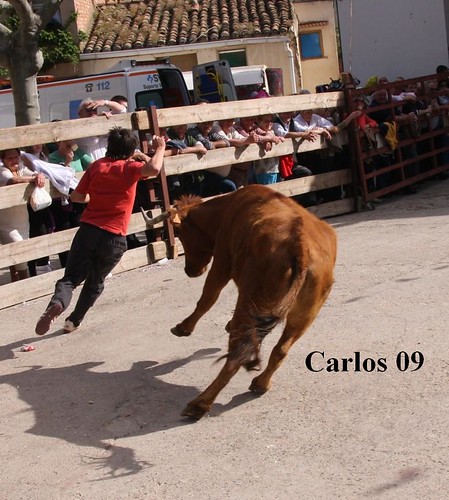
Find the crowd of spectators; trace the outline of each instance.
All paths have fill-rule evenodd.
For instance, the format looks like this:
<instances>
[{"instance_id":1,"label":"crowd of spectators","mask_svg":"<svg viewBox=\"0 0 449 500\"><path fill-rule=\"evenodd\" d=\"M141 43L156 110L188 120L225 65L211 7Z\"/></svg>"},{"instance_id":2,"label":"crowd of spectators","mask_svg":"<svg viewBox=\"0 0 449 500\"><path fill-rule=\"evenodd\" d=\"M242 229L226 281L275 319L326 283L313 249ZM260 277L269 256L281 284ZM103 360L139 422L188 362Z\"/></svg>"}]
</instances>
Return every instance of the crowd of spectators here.
<instances>
[{"instance_id":1,"label":"crowd of spectators","mask_svg":"<svg viewBox=\"0 0 449 500\"><path fill-rule=\"evenodd\" d=\"M390 83L386 77L371 77L366 83L362 93L355 94L352 112L344 115L340 109L311 109L174 126L160 132L165 141L165 156L191 154L197 156L198 160L212 150L231 147L243 147L255 144L260 147L262 158L241 163L227 164L167 177L171 202L183 194L192 194L208 197L231 192L250 183L271 184L348 167L351 159L347 146L346 128L350 125L363 133L363 150L376 152L363 164L367 173L386 168L398 161L407 161L402 171L402 179L412 178L431 167L429 158L420 161L418 156L429 150L429 141L420 140L421 134L447 125L447 111L449 107L449 81L445 78L425 85L407 84L401 76ZM42 187L46 176L52 178L48 164L67 169L74 173L85 171L93 161L104 157L108 139L104 136L96 136L73 141L63 141L53 144L32 146L26 150L34 159L31 163L17 149L0 152L0 185L27 182ZM51 186L52 203L49 208L38 212L24 206L0 211L0 240L3 244L79 226L85 204L71 202L66 191L52 181ZM116 96L109 101L87 99L79 105L79 118L97 117L100 109L110 108L100 114L108 115L127 112L127 99L122 96ZM345 196L343 188L337 187L294 197L298 202L306 206L339 199ZM17 280L50 268L48 256L33 262L18 264L11 268L11 280ZM287 139L316 143L310 151L274 156L266 153ZM399 170L388 169L368 180L368 191L378 191L398 181ZM449 135L443 133L435 139L435 148L443 148L437 159L438 165L449 164L449 151L443 151L449 144ZM138 184L133 212L148 207L147 187L144 182ZM403 192L415 193L419 183L408 183ZM269 97L264 89L258 89L253 98ZM59 254L61 268L66 265L67 251ZM128 247L138 246L139 242L128 236ZM47 165L47 170L38 168L35 159ZM398 143L405 139L414 139L399 148ZM71 176L71 188L76 187L76 180ZM196 104L208 105L207 101L203 100Z\"/></svg>"},{"instance_id":2,"label":"crowd of spectators","mask_svg":"<svg viewBox=\"0 0 449 500\"><path fill-rule=\"evenodd\" d=\"M396 190L395 186L401 183L406 185L401 189L403 194L413 194L417 192L426 172L435 168L441 167L449 163L449 151L444 151L436 155L432 155L432 150L449 148L449 136L443 130L447 124L447 115L449 99L448 80L439 78L422 81L407 81L400 75L390 82L386 76L380 77L375 76L368 79L361 93L357 95L356 107L363 113L356 121L357 129L363 131L366 140L362 143L364 153L371 150L369 157L365 159L364 166L366 173L381 171L378 175L372 176L367 182L368 191L382 191L387 194ZM438 66L436 73L447 72L446 66ZM447 173L442 171L437 175L442 179L447 177ZM432 138L428 132L435 132Z\"/></svg>"},{"instance_id":3,"label":"crowd of spectators","mask_svg":"<svg viewBox=\"0 0 449 500\"><path fill-rule=\"evenodd\" d=\"M25 205L17 205L0 211L0 244L20 241L77 227L86 204L73 202L69 198L70 193L77 185L75 174L85 171L94 160L102 157L106 154L107 138L103 137L90 137L85 139L60 141L56 143L29 146L22 151L16 148L0 151L0 187L20 183L27 183L43 188L46 180L50 180L50 195L52 200L49 207L36 211L31 206L29 202ZM99 108L105 107L110 109L102 113L108 116L114 113L126 112L126 98L116 95L111 101L86 99L79 104L78 114L80 118L88 118L98 116ZM12 282L52 270L49 255L35 260L17 263L9 268ZM59 252L59 259L62 269L66 266L68 252Z\"/></svg>"}]
</instances>

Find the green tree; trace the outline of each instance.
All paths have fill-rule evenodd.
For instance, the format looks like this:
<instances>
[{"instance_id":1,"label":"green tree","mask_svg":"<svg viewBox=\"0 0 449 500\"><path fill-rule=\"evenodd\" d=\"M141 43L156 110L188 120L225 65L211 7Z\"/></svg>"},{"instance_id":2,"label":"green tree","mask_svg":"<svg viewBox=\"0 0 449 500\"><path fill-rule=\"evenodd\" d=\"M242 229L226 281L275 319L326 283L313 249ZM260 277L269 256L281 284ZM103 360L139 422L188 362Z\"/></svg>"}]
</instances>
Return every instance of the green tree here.
<instances>
[{"instance_id":1,"label":"green tree","mask_svg":"<svg viewBox=\"0 0 449 500\"><path fill-rule=\"evenodd\" d=\"M8 28L5 23L0 23L0 64L7 68L10 77L15 109L16 125L24 125L40 123L40 114L36 76L43 65L44 59L39 46L39 36L41 32L49 23L57 11L62 0L46 0L36 13L34 12L28 0L0 0L0 6L4 12L9 7L11 14L15 14L18 18L17 29Z\"/></svg>"}]
</instances>

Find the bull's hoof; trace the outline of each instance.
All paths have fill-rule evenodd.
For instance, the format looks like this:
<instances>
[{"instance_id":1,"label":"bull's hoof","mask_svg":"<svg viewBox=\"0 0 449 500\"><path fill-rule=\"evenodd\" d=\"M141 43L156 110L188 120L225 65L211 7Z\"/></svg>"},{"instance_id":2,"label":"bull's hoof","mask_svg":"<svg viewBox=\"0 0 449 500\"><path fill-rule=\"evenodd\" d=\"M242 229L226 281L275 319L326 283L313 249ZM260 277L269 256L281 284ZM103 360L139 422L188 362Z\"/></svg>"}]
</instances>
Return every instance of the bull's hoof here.
<instances>
[{"instance_id":1,"label":"bull's hoof","mask_svg":"<svg viewBox=\"0 0 449 500\"><path fill-rule=\"evenodd\" d=\"M231 333L231 321L230 321L226 324L225 329L225 330L227 333Z\"/></svg>"},{"instance_id":2,"label":"bull's hoof","mask_svg":"<svg viewBox=\"0 0 449 500\"><path fill-rule=\"evenodd\" d=\"M170 330L172 334L178 337L186 337L190 336L192 332L187 331L182 328L181 324L178 324Z\"/></svg>"},{"instance_id":3,"label":"bull's hoof","mask_svg":"<svg viewBox=\"0 0 449 500\"><path fill-rule=\"evenodd\" d=\"M250 385L249 390L252 392L257 395L262 395L269 391L269 387L260 386L257 382L257 379L253 379L253 380Z\"/></svg>"},{"instance_id":4,"label":"bull's hoof","mask_svg":"<svg viewBox=\"0 0 449 500\"><path fill-rule=\"evenodd\" d=\"M190 402L184 409L181 414L181 416L187 417L194 420L198 420L202 418L209 410L209 407L203 404L199 403L196 403Z\"/></svg>"}]
</instances>

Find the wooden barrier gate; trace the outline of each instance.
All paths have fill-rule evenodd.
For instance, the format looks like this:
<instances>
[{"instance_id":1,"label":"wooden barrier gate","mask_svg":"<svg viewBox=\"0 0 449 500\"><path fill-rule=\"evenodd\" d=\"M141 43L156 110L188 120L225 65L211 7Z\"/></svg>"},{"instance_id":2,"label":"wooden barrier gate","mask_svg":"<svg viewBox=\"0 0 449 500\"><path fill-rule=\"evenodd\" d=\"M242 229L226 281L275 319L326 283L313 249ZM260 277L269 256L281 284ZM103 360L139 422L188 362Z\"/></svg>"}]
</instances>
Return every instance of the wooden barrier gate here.
<instances>
[{"instance_id":1,"label":"wooden barrier gate","mask_svg":"<svg viewBox=\"0 0 449 500\"><path fill-rule=\"evenodd\" d=\"M439 104L438 99L449 94L449 91L441 88L440 82L448 82L449 73L443 73L379 85L370 88L370 92L387 91L388 99L385 104L370 108L368 112L386 111L387 118L369 134L362 130L351 126L350 142L359 182L361 194L365 203L385 195L402 190L406 193L413 193L417 184L430 177L443 174L449 167L449 124L448 113L449 105ZM345 89L345 98L348 113L356 109L356 100L367 94L367 89ZM396 139L398 143L392 148L382 135L382 126L384 133L393 122L397 123ZM416 87L416 100L411 99L407 104L407 95L402 96L406 100L394 100L399 86L403 88ZM415 115L413 120L401 122L408 111Z\"/></svg>"},{"instance_id":2,"label":"wooden barrier gate","mask_svg":"<svg viewBox=\"0 0 449 500\"><path fill-rule=\"evenodd\" d=\"M344 92L326 93L210 104L206 106L196 105L179 108L157 109L107 117L86 118L6 129L2 130L1 149L6 149L106 134L113 125L133 129L139 132L142 150L146 151L146 134L163 127L223 119L317 108L344 108ZM235 164L270 157L328 148L326 143L312 143L288 138L265 154L257 144L236 148L232 147L209 151L201 159L195 154L166 157L164 161L164 171L158 179L161 185L162 199L153 198L154 215L169 205L166 176L212 168L223 165ZM278 183L270 186L288 196L293 196L340 186L344 186L347 197L309 208L320 217L327 217L355 211L356 205L356 191L353 187L354 177L348 165L340 170ZM24 241L0 246L0 269L19 263L68 250L77 228L28 239ZM63 270L59 269L52 272L0 286L0 309L50 294L54 289L55 281L62 276ZM166 241L160 238L146 246L127 251L113 273L119 273L153 263L165 257L174 257L177 253L177 244L171 226L165 228ZM19 184L1 188L0 210L12 206L26 204L31 190L27 185ZM132 214L128 234L145 231L146 225L140 213Z\"/></svg>"}]
</instances>

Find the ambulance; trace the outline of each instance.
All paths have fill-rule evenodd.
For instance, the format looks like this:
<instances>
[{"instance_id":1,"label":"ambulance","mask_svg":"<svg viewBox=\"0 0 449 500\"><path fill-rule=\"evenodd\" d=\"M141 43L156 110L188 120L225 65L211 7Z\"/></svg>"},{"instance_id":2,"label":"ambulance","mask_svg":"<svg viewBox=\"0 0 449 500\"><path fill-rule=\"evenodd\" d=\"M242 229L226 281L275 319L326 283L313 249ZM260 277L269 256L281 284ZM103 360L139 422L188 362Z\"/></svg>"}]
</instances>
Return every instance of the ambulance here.
<instances>
[{"instance_id":1,"label":"ambulance","mask_svg":"<svg viewBox=\"0 0 449 500\"><path fill-rule=\"evenodd\" d=\"M38 91L41 121L43 123L59 120L78 118L78 108L81 101L87 98L109 100L116 95L125 96L128 100L128 111L132 112L136 110L144 109L152 105L160 108L184 106L191 104L189 93L182 72L175 66L167 62L159 62L150 65L140 66L134 61L124 61L119 69L113 72L64 80L46 82L38 84ZM0 90L0 128L15 127L14 105L11 87Z\"/></svg>"}]
</instances>

